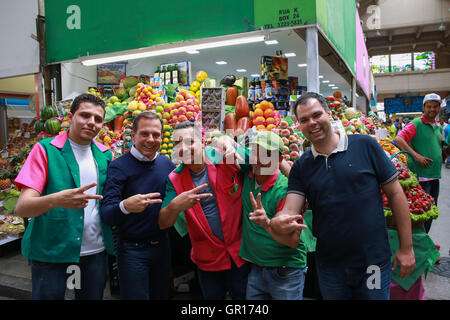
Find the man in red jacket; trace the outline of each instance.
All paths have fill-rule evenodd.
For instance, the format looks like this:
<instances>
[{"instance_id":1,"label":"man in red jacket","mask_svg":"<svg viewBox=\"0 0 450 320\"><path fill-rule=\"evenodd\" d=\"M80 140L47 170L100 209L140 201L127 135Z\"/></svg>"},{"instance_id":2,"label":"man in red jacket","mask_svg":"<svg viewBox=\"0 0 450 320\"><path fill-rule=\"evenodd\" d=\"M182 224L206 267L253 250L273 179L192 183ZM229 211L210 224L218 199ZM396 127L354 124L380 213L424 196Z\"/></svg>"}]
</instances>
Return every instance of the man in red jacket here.
<instances>
[{"instance_id":1,"label":"man in red jacket","mask_svg":"<svg viewBox=\"0 0 450 320\"><path fill-rule=\"evenodd\" d=\"M222 154L212 148L203 148L200 131L192 122L186 122L177 126L174 132L174 152L184 162L169 175L166 188L166 194L159 217L159 227L163 229L174 226L183 237L188 231L192 245L191 258L198 268L198 276L204 299L224 300L228 290L233 299L245 299L247 280L249 266L239 255L242 232L241 226L242 214L242 205L241 201L242 181L238 168L233 164L224 163Z\"/></svg>"}]
</instances>

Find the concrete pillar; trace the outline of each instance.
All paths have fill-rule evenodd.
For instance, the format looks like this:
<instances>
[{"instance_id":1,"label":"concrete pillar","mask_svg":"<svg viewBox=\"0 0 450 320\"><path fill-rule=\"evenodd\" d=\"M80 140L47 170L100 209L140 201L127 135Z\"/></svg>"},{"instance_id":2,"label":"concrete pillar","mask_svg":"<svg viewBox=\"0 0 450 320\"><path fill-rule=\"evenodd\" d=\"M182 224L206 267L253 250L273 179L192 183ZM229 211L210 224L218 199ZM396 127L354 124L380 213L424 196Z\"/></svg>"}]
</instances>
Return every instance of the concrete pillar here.
<instances>
[{"instance_id":1,"label":"concrete pillar","mask_svg":"<svg viewBox=\"0 0 450 320\"><path fill-rule=\"evenodd\" d=\"M318 38L318 31L316 27L308 27L306 30L306 50L307 72L307 88L308 92L313 92L320 93L319 67L319 61Z\"/></svg>"}]
</instances>

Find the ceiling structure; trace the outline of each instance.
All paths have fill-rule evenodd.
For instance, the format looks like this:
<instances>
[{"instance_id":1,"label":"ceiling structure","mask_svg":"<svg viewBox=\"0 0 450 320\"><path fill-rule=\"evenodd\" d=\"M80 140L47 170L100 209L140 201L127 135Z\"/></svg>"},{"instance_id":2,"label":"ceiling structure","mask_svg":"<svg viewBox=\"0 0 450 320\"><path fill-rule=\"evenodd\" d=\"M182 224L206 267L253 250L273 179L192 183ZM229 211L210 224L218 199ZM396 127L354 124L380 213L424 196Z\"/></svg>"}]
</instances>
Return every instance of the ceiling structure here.
<instances>
[{"instance_id":1,"label":"ceiling structure","mask_svg":"<svg viewBox=\"0 0 450 320\"><path fill-rule=\"evenodd\" d=\"M422 24L399 25L395 26L395 21L389 21L390 25L376 29L369 30L365 24L363 24L363 29L366 39L366 44L369 56L412 52L433 51L440 51L441 53L450 54L450 30L449 13L441 12L442 18L436 17L433 22L429 23L426 21ZM372 5L387 4L387 0L382 1L378 0L358 0L357 3L359 5L358 10L362 19L367 13L367 8Z\"/></svg>"},{"instance_id":2,"label":"ceiling structure","mask_svg":"<svg viewBox=\"0 0 450 320\"><path fill-rule=\"evenodd\" d=\"M299 86L306 86L307 82L306 65L306 44L302 36L301 29L273 30L270 35L270 40L277 40L279 43L269 45L264 42L236 45L227 47L215 48L200 50L198 54L180 53L156 57L128 61L127 74L131 75L146 74L153 74L157 66L164 63L174 63L178 61L190 61L194 76L198 70L204 70L208 73L209 77L215 78L219 80L230 73L238 77L244 76L251 79L253 74L260 74L260 68L261 56L276 56L276 51L281 50L283 54L292 53L296 55L288 58L288 75L294 77L299 77ZM319 57L319 74L324 77L320 79L321 86L320 90L323 95L329 95L334 91L338 90L348 97L350 97L351 81L345 74L345 68L335 70L332 65L328 61L332 55L329 52L329 48L325 50L321 40L319 38L319 55L328 54L326 58ZM219 61L224 61L227 63L220 65L215 63ZM245 72L237 72L238 68L246 70ZM332 89L331 85L335 85L339 89Z\"/></svg>"}]
</instances>

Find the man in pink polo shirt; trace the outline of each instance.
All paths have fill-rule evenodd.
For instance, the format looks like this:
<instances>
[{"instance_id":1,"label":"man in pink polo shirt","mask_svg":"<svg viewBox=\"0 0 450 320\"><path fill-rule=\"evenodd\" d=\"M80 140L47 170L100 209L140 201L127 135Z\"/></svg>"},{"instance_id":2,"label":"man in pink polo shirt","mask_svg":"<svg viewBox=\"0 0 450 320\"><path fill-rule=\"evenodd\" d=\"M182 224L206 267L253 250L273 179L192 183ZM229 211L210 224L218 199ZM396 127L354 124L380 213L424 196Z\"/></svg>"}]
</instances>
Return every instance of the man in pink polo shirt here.
<instances>
[{"instance_id":1,"label":"man in pink polo shirt","mask_svg":"<svg viewBox=\"0 0 450 320\"><path fill-rule=\"evenodd\" d=\"M441 177L442 157L441 152L442 128L436 119L441 109L441 97L433 92L425 96L423 102L423 113L421 117L413 120L402 129L394 140L400 149L410 152L413 159L408 158L408 167L416 174L423 189L434 198L436 205L439 194L439 180ZM431 227L431 219L425 223L425 229L428 234Z\"/></svg>"}]
</instances>

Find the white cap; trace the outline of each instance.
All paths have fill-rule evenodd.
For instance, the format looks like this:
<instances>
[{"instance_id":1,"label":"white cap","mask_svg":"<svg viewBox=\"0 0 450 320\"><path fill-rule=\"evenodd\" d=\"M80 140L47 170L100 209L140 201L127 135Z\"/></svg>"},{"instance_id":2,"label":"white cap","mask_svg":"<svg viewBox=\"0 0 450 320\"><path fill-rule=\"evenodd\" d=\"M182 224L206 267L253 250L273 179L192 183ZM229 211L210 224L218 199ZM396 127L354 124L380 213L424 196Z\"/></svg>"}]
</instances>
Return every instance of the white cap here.
<instances>
[{"instance_id":1,"label":"white cap","mask_svg":"<svg viewBox=\"0 0 450 320\"><path fill-rule=\"evenodd\" d=\"M427 101L436 101L440 103L441 103L441 97L438 95L434 93L431 93L426 95L425 96L423 100L423 104L424 106Z\"/></svg>"}]
</instances>

